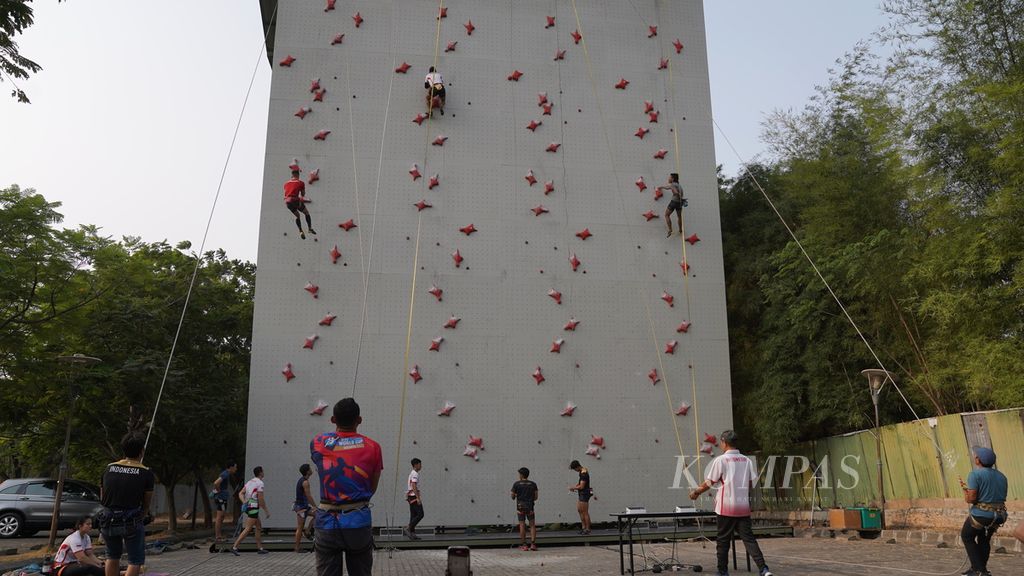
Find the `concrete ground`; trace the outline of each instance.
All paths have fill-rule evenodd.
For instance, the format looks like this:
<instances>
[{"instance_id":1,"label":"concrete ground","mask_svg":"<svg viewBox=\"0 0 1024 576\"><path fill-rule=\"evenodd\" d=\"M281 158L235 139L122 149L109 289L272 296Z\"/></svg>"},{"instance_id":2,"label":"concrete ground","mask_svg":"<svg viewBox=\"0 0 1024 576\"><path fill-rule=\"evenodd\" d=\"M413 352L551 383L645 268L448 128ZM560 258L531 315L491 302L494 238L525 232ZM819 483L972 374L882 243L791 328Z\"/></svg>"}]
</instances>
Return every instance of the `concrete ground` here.
<instances>
[{"instance_id":1,"label":"concrete ground","mask_svg":"<svg viewBox=\"0 0 1024 576\"><path fill-rule=\"evenodd\" d=\"M879 540L850 541L841 539L799 538L762 539L761 545L771 569L779 576L812 575L866 576L889 575L953 576L962 573L965 556L963 550L908 543L887 544ZM476 549L471 552L472 569L476 576L510 576L552 574L569 576L619 573L618 547L577 546L544 548L536 552L522 552L517 549ZM226 553L212 555L206 550L184 550L149 557L147 572L177 576L248 576L252 574L305 575L315 574L313 553L275 552L261 556L249 552L238 558ZM446 551L395 551L390 558L386 550L375 553L374 575L445 575ZM707 572L714 574L715 564L714 544L678 543L674 551L671 544L648 545L644 549L648 568L673 556L683 562L701 564ZM993 554L989 567L994 576L1019 576L1024 574L1024 556L1015 554ZM742 549L739 555L740 568L729 570L734 575L747 574ZM638 547L635 560L638 573L645 567L644 559Z\"/></svg>"}]
</instances>

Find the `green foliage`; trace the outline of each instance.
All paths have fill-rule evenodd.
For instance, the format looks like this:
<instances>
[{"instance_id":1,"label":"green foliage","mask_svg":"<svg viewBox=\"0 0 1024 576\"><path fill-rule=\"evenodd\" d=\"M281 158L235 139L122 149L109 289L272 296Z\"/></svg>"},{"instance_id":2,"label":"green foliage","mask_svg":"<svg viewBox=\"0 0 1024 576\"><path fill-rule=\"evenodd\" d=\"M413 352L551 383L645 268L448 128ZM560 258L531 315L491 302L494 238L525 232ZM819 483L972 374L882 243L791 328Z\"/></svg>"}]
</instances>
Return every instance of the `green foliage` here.
<instances>
[{"instance_id":1,"label":"green foliage","mask_svg":"<svg viewBox=\"0 0 1024 576\"><path fill-rule=\"evenodd\" d=\"M0 82L6 78L14 85L14 78L27 79L31 73L35 73L41 70L41 66L28 58L21 55L18 45L14 40L16 36L32 25L34 21L33 10L29 4L32 0L0 0L0 73ZM11 96L24 103L29 103L28 95L15 84Z\"/></svg>"}]
</instances>

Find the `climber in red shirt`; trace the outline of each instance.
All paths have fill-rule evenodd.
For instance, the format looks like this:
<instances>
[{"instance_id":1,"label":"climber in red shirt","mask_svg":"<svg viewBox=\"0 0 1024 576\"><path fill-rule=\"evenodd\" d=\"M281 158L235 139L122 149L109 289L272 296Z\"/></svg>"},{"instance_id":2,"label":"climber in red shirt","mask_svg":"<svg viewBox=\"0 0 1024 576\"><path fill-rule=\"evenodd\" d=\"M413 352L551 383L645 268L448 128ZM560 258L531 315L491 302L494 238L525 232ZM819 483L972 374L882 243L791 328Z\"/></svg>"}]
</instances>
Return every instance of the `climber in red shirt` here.
<instances>
[{"instance_id":1,"label":"climber in red shirt","mask_svg":"<svg viewBox=\"0 0 1024 576\"><path fill-rule=\"evenodd\" d=\"M305 215L306 224L311 234L316 235L316 231L311 227L311 217L305 205L305 183L299 178L300 170L291 170L292 177L284 185L284 197L285 205L295 217L295 223L299 230L301 239L306 239L301 224L300 212Z\"/></svg>"}]
</instances>

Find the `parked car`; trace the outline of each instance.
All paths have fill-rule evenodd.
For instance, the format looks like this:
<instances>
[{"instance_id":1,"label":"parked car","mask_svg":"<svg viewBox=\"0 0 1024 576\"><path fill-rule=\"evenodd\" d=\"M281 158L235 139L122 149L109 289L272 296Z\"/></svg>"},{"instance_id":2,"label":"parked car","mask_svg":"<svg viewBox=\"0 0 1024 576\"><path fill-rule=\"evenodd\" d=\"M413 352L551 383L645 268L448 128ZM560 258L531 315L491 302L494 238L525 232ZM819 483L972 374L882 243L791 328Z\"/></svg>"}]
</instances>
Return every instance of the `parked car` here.
<instances>
[{"instance_id":1,"label":"parked car","mask_svg":"<svg viewBox=\"0 0 1024 576\"><path fill-rule=\"evenodd\" d=\"M10 479L0 483L0 538L11 538L17 536L29 536L41 530L49 529L51 523L57 480L46 478L30 478L26 479ZM95 517L102 508L99 495L99 488L88 483L76 480L65 480L62 496L58 529L73 528L78 519L87 515Z\"/></svg>"}]
</instances>

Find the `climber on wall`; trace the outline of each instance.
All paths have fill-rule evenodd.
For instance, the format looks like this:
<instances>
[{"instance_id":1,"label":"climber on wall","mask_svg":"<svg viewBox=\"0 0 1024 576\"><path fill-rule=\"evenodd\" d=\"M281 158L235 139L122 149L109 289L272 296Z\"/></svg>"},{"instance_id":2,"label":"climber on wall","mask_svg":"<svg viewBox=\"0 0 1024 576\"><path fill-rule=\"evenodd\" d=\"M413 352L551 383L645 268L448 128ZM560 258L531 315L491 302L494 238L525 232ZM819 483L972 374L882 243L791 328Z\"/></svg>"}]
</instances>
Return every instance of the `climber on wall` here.
<instances>
[{"instance_id":1,"label":"climber on wall","mask_svg":"<svg viewBox=\"0 0 1024 576\"><path fill-rule=\"evenodd\" d=\"M658 190L672 193L672 197L664 215L668 230L667 237L671 237L673 233L673 228L671 218L672 211L676 211L680 232L681 234L683 230L683 224L682 207L686 207L688 204L687 200L683 197L683 191L679 183L679 177L678 173L671 173L667 184L658 187Z\"/></svg>"},{"instance_id":2,"label":"climber on wall","mask_svg":"<svg viewBox=\"0 0 1024 576\"><path fill-rule=\"evenodd\" d=\"M443 117L444 111L446 93L442 75L436 71L435 67L431 65L424 81L424 86L427 91L426 96L428 111L428 115L431 115L434 108L438 108Z\"/></svg>"},{"instance_id":3,"label":"climber on wall","mask_svg":"<svg viewBox=\"0 0 1024 576\"><path fill-rule=\"evenodd\" d=\"M301 225L300 212L305 215L306 224L311 234L316 235L316 231L311 227L311 217L305 205L305 185L299 176L300 170L291 170L292 177L284 185L284 197L285 205L295 217L295 223L299 230L301 239L305 239L306 237Z\"/></svg>"}]
</instances>

